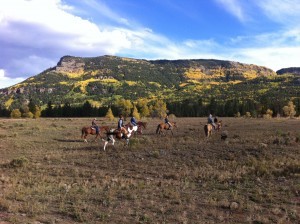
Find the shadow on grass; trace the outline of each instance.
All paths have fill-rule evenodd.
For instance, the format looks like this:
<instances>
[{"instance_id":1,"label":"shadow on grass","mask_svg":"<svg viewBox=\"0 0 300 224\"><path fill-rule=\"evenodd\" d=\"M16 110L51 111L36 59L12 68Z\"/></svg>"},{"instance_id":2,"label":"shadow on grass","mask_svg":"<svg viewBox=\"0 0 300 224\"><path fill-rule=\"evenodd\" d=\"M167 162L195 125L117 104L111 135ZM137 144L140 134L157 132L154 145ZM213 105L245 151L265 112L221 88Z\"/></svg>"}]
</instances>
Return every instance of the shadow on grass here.
<instances>
[{"instance_id":1,"label":"shadow on grass","mask_svg":"<svg viewBox=\"0 0 300 224\"><path fill-rule=\"evenodd\" d=\"M71 139L60 139L54 138L56 139L52 139L59 142L83 142L83 140L75 139L77 140Z\"/></svg>"}]
</instances>

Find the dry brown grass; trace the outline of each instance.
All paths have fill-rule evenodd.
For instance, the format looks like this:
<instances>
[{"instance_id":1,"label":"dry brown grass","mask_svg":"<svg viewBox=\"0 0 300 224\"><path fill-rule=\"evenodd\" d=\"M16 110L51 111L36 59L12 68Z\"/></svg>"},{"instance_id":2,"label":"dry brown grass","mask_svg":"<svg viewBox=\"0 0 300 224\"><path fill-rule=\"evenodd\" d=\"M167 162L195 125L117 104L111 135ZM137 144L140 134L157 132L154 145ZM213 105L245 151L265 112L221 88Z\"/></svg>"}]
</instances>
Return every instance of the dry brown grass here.
<instances>
[{"instance_id":1,"label":"dry brown grass","mask_svg":"<svg viewBox=\"0 0 300 224\"><path fill-rule=\"evenodd\" d=\"M117 142L115 149L110 145L104 153L102 141L92 142L94 136L89 136L89 143L84 143L80 138L80 128L90 123L90 119L81 118L77 119L0 120L0 223L58 223L62 224L73 223L297 223L300 219L300 119L260 119L222 118L224 125L223 130L228 131L228 138L222 142L219 133L214 133L211 139L205 140L203 128L206 118L176 118L179 128L174 131L174 137L169 133L165 136L158 136L154 133L159 120L149 119L149 124L143 135L134 137L129 147L124 148L122 142ZM103 119L101 123L116 126L116 124Z\"/></svg>"}]
</instances>

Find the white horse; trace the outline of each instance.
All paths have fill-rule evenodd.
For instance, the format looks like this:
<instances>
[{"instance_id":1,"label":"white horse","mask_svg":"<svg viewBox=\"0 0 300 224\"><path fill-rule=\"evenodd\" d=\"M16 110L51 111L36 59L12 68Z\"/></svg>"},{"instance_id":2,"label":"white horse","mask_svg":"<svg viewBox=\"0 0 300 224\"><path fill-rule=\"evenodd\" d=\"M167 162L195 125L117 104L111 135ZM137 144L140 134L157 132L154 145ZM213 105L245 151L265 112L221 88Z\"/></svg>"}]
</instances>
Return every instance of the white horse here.
<instances>
[{"instance_id":1,"label":"white horse","mask_svg":"<svg viewBox=\"0 0 300 224\"><path fill-rule=\"evenodd\" d=\"M105 140L104 147L104 152L106 149L106 147L109 142L112 141L111 145L112 143L113 147L115 142L114 136L116 136L116 138L120 140L125 139L125 145L129 145L129 139L131 136L134 130L132 127L127 127L127 129L126 129L128 133L126 134L122 129L121 131L117 129L109 129L111 130L107 133L107 138L106 140L102 139L104 142Z\"/></svg>"}]
</instances>

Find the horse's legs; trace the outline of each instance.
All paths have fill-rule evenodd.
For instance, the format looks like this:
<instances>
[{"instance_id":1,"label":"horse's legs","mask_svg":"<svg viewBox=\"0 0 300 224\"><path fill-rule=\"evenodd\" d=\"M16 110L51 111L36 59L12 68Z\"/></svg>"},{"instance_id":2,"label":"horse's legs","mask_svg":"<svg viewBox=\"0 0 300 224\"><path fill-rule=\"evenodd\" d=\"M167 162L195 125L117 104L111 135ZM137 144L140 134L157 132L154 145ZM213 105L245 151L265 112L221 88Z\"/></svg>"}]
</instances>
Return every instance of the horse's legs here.
<instances>
[{"instance_id":1,"label":"horse's legs","mask_svg":"<svg viewBox=\"0 0 300 224\"><path fill-rule=\"evenodd\" d=\"M108 141L105 141L103 150L105 151L106 149L106 147L108 143Z\"/></svg>"},{"instance_id":2,"label":"horse's legs","mask_svg":"<svg viewBox=\"0 0 300 224\"><path fill-rule=\"evenodd\" d=\"M88 142L86 138L87 136L87 134L86 134L82 137L84 138L84 142Z\"/></svg>"}]
</instances>

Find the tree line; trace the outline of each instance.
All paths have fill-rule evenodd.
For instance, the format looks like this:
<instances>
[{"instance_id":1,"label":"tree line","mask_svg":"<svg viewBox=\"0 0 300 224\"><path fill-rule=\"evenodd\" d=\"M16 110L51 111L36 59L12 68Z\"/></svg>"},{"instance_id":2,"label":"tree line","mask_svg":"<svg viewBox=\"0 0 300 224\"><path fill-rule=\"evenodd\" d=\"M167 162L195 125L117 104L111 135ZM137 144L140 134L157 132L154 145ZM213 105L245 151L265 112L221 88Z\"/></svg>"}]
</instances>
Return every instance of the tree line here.
<instances>
[{"instance_id":1,"label":"tree line","mask_svg":"<svg viewBox=\"0 0 300 224\"><path fill-rule=\"evenodd\" d=\"M201 99L196 100L186 100L179 102L165 102L162 100L157 100L149 102L145 99L140 99L133 103L132 101L124 99L119 99L110 105L97 107L92 105L89 101L84 102L81 106L73 106L69 103L54 105L50 100L45 109L42 109L31 100L27 105L24 105L18 109L10 110L6 108L0 108L0 117L23 118L56 117L113 117L122 114L126 117L131 116L133 113L137 118L146 117L163 117L167 114L172 114L178 117L201 117L206 116L211 113L216 116L225 117L238 117L242 116L251 117L263 117L286 116L299 116L300 112L300 98L295 98L287 102L267 102L265 104L248 99L244 100L237 100L237 99L222 101L212 98L205 102Z\"/></svg>"}]
</instances>

